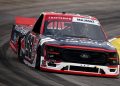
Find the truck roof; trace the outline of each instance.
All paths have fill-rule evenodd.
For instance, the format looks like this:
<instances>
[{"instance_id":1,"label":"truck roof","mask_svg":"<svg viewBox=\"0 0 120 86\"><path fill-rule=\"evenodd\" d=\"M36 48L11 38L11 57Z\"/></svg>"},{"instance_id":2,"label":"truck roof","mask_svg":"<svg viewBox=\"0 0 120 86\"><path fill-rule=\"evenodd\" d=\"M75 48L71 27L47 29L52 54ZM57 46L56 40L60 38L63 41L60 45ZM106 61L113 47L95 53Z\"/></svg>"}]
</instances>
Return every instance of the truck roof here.
<instances>
[{"instance_id":1,"label":"truck roof","mask_svg":"<svg viewBox=\"0 0 120 86\"><path fill-rule=\"evenodd\" d=\"M43 12L42 14L50 16L62 16L71 17L75 17L86 18L94 20L96 20L98 19L94 17L89 15L85 15L72 13L60 12L62 13L52 12Z\"/></svg>"}]
</instances>

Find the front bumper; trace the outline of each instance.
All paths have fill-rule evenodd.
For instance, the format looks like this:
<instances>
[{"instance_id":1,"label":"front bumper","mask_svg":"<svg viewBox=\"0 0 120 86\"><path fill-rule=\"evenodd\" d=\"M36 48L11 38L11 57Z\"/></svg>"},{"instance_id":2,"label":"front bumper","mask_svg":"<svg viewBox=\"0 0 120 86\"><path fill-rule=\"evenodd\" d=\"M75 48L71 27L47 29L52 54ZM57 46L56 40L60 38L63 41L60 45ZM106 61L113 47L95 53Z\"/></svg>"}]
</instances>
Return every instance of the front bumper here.
<instances>
[{"instance_id":1,"label":"front bumper","mask_svg":"<svg viewBox=\"0 0 120 86\"><path fill-rule=\"evenodd\" d=\"M101 52L96 52L95 50L89 51L85 50L87 49L82 50L77 48L74 48L70 46L70 48L68 48L68 45L66 49L65 46L61 48L60 46L55 46L57 47L53 46L55 47L52 46L52 50L51 51L51 46L47 47L46 47L44 51L44 56L41 56L41 62L40 69L46 71L62 73L74 74L83 75L95 76L110 77L115 77L119 76L119 65L116 64L115 66L101 66L103 65L98 63L91 63L97 61L103 63L105 62L101 62L102 61L106 61L106 59L100 57L108 57L105 53ZM86 58L90 57L88 56L95 58L93 59L97 59L95 61L93 60L85 59L84 60L82 55L88 55L84 57ZM105 52L109 53L111 52L107 51ZM83 62L81 61L87 61L85 62L81 63ZM111 57L111 53L109 56ZM55 56L52 56L53 54ZM51 56L49 56L50 54ZM68 57L70 58L67 58Z\"/></svg>"},{"instance_id":2,"label":"front bumper","mask_svg":"<svg viewBox=\"0 0 120 86\"><path fill-rule=\"evenodd\" d=\"M114 78L119 76L119 74L100 74L96 73L84 72L79 71L79 72L74 71L62 70L48 69L49 68L40 67L40 70L51 72L62 73L70 74L81 75L92 76L105 77L111 77L112 78L113 77Z\"/></svg>"},{"instance_id":3,"label":"front bumper","mask_svg":"<svg viewBox=\"0 0 120 86\"><path fill-rule=\"evenodd\" d=\"M106 66L92 65L85 64L71 63L62 62L56 63L52 63L50 66L49 61L44 62L42 61L44 63L41 63L40 69L44 71L54 72L61 73L73 74L80 75L96 76L107 77L115 77L119 76L119 65L115 66Z\"/></svg>"}]
</instances>

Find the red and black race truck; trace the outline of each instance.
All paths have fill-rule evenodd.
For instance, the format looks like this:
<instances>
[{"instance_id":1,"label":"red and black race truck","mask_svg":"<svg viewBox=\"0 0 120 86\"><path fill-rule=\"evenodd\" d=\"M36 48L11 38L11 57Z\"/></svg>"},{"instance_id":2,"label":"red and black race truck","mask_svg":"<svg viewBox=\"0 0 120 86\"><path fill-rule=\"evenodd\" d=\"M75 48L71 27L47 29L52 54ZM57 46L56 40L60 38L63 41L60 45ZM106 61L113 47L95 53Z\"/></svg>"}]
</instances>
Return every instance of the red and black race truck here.
<instances>
[{"instance_id":1,"label":"red and black race truck","mask_svg":"<svg viewBox=\"0 0 120 86\"><path fill-rule=\"evenodd\" d=\"M34 67L38 69L46 71L62 73L90 75L93 76L113 77L117 77L119 74L119 58L115 48L109 43L100 23L97 18L91 16L85 15L76 14L68 13L63 12L63 13L48 12L45 12L41 13L39 18L32 18L16 17L15 23L13 27L10 41L10 45L14 52L17 54L20 61L32 67Z\"/></svg>"}]
</instances>

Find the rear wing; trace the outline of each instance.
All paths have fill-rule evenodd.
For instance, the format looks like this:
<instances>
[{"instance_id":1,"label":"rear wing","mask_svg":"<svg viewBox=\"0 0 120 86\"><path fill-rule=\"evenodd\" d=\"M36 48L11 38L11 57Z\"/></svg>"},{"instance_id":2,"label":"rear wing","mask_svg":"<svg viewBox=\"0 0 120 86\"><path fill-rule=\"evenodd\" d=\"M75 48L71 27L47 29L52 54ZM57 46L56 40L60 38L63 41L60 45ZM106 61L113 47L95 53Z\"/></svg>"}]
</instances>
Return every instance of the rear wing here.
<instances>
[{"instance_id":1,"label":"rear wing","mask_svg":"<svg viewBox=\"0 0 120 86\"><path fill-rule=\"evenodd\" d=\"M18 42L20 38L25 36L28 32L32 30L37 19L36 18L32 18L20 17L16 17L15 20L15 24L14 24L11 32L10 45L12 49L16 52L17 52L18 48L17 50L18 46Z\"/></svg>"},{"instance_id":2,"label":"rear wing","mask_svg":"<svg viewBox=\"0 0 120 86\"><path fill-rule=\"evenodd\" d=\"M15 24L20 25L34 25L37 19L36 18L32 18L20 17L16 17L15 20Z\"/></svg>"},{"instance_id":3,"label":"rear wing","mask_svg":"<svg viewBox=\"0 0 120 86\"><path fill-rule=\"evenodd\" d=\"M37 19L35 18L19 17L17 16L15 19L15 23L13 27L13 32L17 31L18 32L22 34L25 34L33 29L34 25L35 24Z\"/></svg>"}]
</instances>

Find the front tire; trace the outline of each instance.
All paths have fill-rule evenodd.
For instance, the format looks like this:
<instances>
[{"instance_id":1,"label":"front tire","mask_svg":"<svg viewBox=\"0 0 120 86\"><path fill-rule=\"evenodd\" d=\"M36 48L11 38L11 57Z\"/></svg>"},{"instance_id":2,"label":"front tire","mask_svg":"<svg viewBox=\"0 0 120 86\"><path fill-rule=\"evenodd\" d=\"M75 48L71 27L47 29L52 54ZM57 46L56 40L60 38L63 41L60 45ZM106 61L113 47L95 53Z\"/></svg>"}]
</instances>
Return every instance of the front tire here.
<instances>
[{"instance_id":1,"label":"front tire","mask_svg":"<svg viewBox=\"0 0 120 86\"><path fill-rule=\"evenodd\" d=\"M41 57L41 49L40 45L37 49L37 54L35 67L36 69L40 69Z\"/></svg>"}]
</instances>

